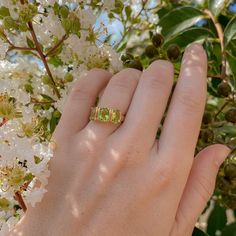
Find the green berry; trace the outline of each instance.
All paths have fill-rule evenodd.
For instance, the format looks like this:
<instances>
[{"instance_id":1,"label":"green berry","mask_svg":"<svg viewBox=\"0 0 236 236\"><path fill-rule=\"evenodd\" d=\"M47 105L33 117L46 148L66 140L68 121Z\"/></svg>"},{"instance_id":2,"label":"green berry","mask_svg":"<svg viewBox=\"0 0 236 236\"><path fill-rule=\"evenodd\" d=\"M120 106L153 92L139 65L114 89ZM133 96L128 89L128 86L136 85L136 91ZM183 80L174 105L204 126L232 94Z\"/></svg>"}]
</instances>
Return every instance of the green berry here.
<instances>
[{"instance_id":1,"label":"green berry","mask_svg":"<svg viewBox=\"0 0 236 236\"><path fill-rule=\"evenodd\" d=\"M173 44L169 46L167 50L167 55L170 60L173 61L177 60L180 55L181 52L179 46L175 44Z\"/></svg>"},{"instance_id":2,"label":"green berry","mask_svg":"<svg viewBox=\"0 0 236 236\"><path fill-rule=\"evenodd\" d=\"M141 71L143 70L143 67L141 61L137 59L133 59L135 60L131 60L127 65L129 68L133 68Z\"/></svg>"},{"instance_id":3,"label":"green berry","mask_svg":"<svg viewBox=\"0 0 236 236\"><path fill-rule=\"evenodd\" d=\"M225 176L231 180L231 179L235 179L236 177L236 164L232 163L228 163L224 168L224 170Z\"/></svg>"},{"instance_id":4,"label":"green berry","mask_svg":"<svg viewBox=\"0 0 236 236\"><path fill-rule=\"evenodd\" d=\"M234 108L233 108L229 110L225 113L225 117L226 121L234 123L236 123L236 109Z\"/></svg>"},{"instance_id":5,"label":"green berry","mask_svg":"<svg viewBox=\"0 0 236 236\"><path fill-rule=\"evenodd\" d=\"M211 123L212 119L212 117L211 113L207 112L205 112L203 116L203 121L202 119L203 124L207 124Z\"/></svg>"},{"instance_id":6,"label":"green berry","mask_svg":"<svg viewBox=\"0 0 236 236\"><path fill-rule=\"evenodd\" d=\"M145 50L145 55L150 58L153 58L156 54L157 56L158 52L156 48L157 47L155 47L152 45L148 45Z\"/></svg>"},{"instance_id":7,"label":"green berry","mask_svg":"<svg viewBox=\"0 0 236 236\"><path fill-rule=\"evenodd\" d=\"M217 91L219 95L224 97L228 97L231 92L231 88L229 84L228 83L223 81L223 82L220 83L217 88Z\"/></svg>"},{"instance_id":8,"label":"green berry","mask_svg":"<svg viewBox=\"0 0 236 236\"><path fill-rule=\"evenodd\" d=\"M152 38L152 44L157 48L158 48L163 44L164 40L163 36L160 34L155 34Z\"/></svg>"}]
</instances>

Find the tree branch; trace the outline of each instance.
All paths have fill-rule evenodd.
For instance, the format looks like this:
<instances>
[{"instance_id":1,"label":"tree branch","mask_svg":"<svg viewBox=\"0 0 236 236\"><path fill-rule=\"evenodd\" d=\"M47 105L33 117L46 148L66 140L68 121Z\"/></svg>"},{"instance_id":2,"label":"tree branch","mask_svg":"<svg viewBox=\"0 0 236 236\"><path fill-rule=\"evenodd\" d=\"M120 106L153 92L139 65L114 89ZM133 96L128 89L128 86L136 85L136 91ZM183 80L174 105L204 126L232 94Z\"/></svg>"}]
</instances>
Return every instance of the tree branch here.
<instances>
[{"instance_id":1,"label":"tree branch","mask_svg":"<svg viewBox=\"0 0 236 236\"><path fill-rule=\"evenodd\" d=\"M204 11L207 15L212 21L214 23L215 27L216 30L220 41L222 57L222 61L221 76L222 79L225 80L227 79L226 68L226 62L227 64L226 57L226 51L224 45L224 33L222 27L219 22L218 23L216 19L210 10L206 9Z\"/></svg>"},{"instance_id":2,"label":"tree branch","mask_svg":"<svg viewBox=\"0 0 236 236\"><path fill-rule=\"evenodd\" d=\"M43 63L48 74L50 79L51 79L53 89L59 99L61 97L56 85L56 82L55 82L49 67L45 56L42 51L41 47L36 36L33 26L32 22L30 22L32 21L28 22L28 26L32 37L36 47L38 53Z\"/></svg>"},{"instance_id":3,"label":"tree branch","mask_svg":"<svg viewBox=\"0 0 236 236\"><path fill-rule=\"evenodd\" d=\"M15 196L14 197L17 202L18 200L18 202L20 206L23 210L25 213L27 210L27 208L23 199L20 192L18 190L16 193L15 191Z\"/></svg>"},{"instance_id":4,"label":"tree branch","mask_svg":"<svg viewBox=\"0 0 236 236\"><path fill-rule=\"evenodd\" d=\"M67 36L69 35L65 34L60 41L46 52L45 57L47 57L57 49L61 46L61 44L69 37Z\"/></svg>"}]
</instances>

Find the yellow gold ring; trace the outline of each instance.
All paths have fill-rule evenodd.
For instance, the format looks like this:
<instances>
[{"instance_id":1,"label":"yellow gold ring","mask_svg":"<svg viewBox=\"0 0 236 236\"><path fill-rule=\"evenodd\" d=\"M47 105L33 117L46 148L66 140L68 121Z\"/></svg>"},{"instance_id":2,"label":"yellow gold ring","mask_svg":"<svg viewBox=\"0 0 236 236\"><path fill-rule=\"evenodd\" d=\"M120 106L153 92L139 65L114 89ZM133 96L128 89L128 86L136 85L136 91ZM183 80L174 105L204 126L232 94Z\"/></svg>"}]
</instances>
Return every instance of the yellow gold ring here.
<instances>
[{"instance_id":1,"label":"yellow gold ring","mask_svg":"<svg viewBox=\"0 0 236 236\"><path fill-rule=\"evenodd\" d=\"M95 121L107 122L115 124L119 124L119 123L123 122L124 118L124 116L121 112L120 110L116 109L107 108L99 107L92 107L91 110L90 118L88 119Z\"/></svg>"}]
</instances>

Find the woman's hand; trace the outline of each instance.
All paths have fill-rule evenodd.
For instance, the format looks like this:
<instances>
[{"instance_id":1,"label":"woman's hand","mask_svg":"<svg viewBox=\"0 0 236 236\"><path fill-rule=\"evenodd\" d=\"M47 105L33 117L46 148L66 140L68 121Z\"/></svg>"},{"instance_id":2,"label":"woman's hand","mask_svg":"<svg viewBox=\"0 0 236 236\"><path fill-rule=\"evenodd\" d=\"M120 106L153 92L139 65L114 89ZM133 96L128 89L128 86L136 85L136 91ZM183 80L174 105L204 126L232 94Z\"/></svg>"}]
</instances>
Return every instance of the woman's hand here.
<instances>
[{"instance_id":1,"label":"woman's hand","mask_svg":"<svg viewBox=\"0 0 236 236\"><path fill-rule=\"evenodd\" d=\"M204 208L213 191L217 172L219 167L229 152L228 148L222 145L212 145L201 152L194 158L194 152L198 137L206 99L207 75L207 59L203 48L197 44L193 44L186 50L182 64L181 71L162 130L160 140L156 140L156 134L165 110L172 87L174 74L173 65L169 62L160 60L154 62L142 73L134 69L126 69L113 76L109 73L100 69L93 69L84 78L80 79L72 91L67 101L62 117L54 135L57 146L53 158L50 162L51 175L48 186L48 192L41 203L37 204L35 208L29 207L25 217L9 235L40 236L146 236L190 236L198 217ZM118 108L126 115L124 122L119 125L89 121L89 115L99 93L104 87L105 89L99 103L99 107Z\"/></svg>"}]
</instances>

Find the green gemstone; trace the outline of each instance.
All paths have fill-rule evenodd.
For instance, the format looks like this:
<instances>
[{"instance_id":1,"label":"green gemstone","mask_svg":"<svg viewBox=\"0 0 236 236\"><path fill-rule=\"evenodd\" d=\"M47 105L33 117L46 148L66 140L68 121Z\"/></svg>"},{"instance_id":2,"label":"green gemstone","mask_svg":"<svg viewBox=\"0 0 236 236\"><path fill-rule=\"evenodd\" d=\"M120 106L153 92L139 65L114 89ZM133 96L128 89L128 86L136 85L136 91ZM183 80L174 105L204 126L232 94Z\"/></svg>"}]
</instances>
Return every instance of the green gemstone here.
<instances>
[{"instance_id":1,"label":"green gemstone","mask_svg":"<svg viewBox=\"0 0 236 236\"><path fill-rule=\"evenodd\" d=\"M112 119L111 120L114 124L118 124L120 121L120 117L121 119L119 110L113 110L112 115Z\"/></svg>"},{"instance_id":2,"label":"green gemstone","mask_svg":"<svg viewBox=\"0 0 236 236\"><path fill-rule=\"evenodd\" d=\"M100 121L106 122L110 120L109 109L107 108L100 108L99 112L98 113L98 117Z\"/></svg>"}]
</instances>

